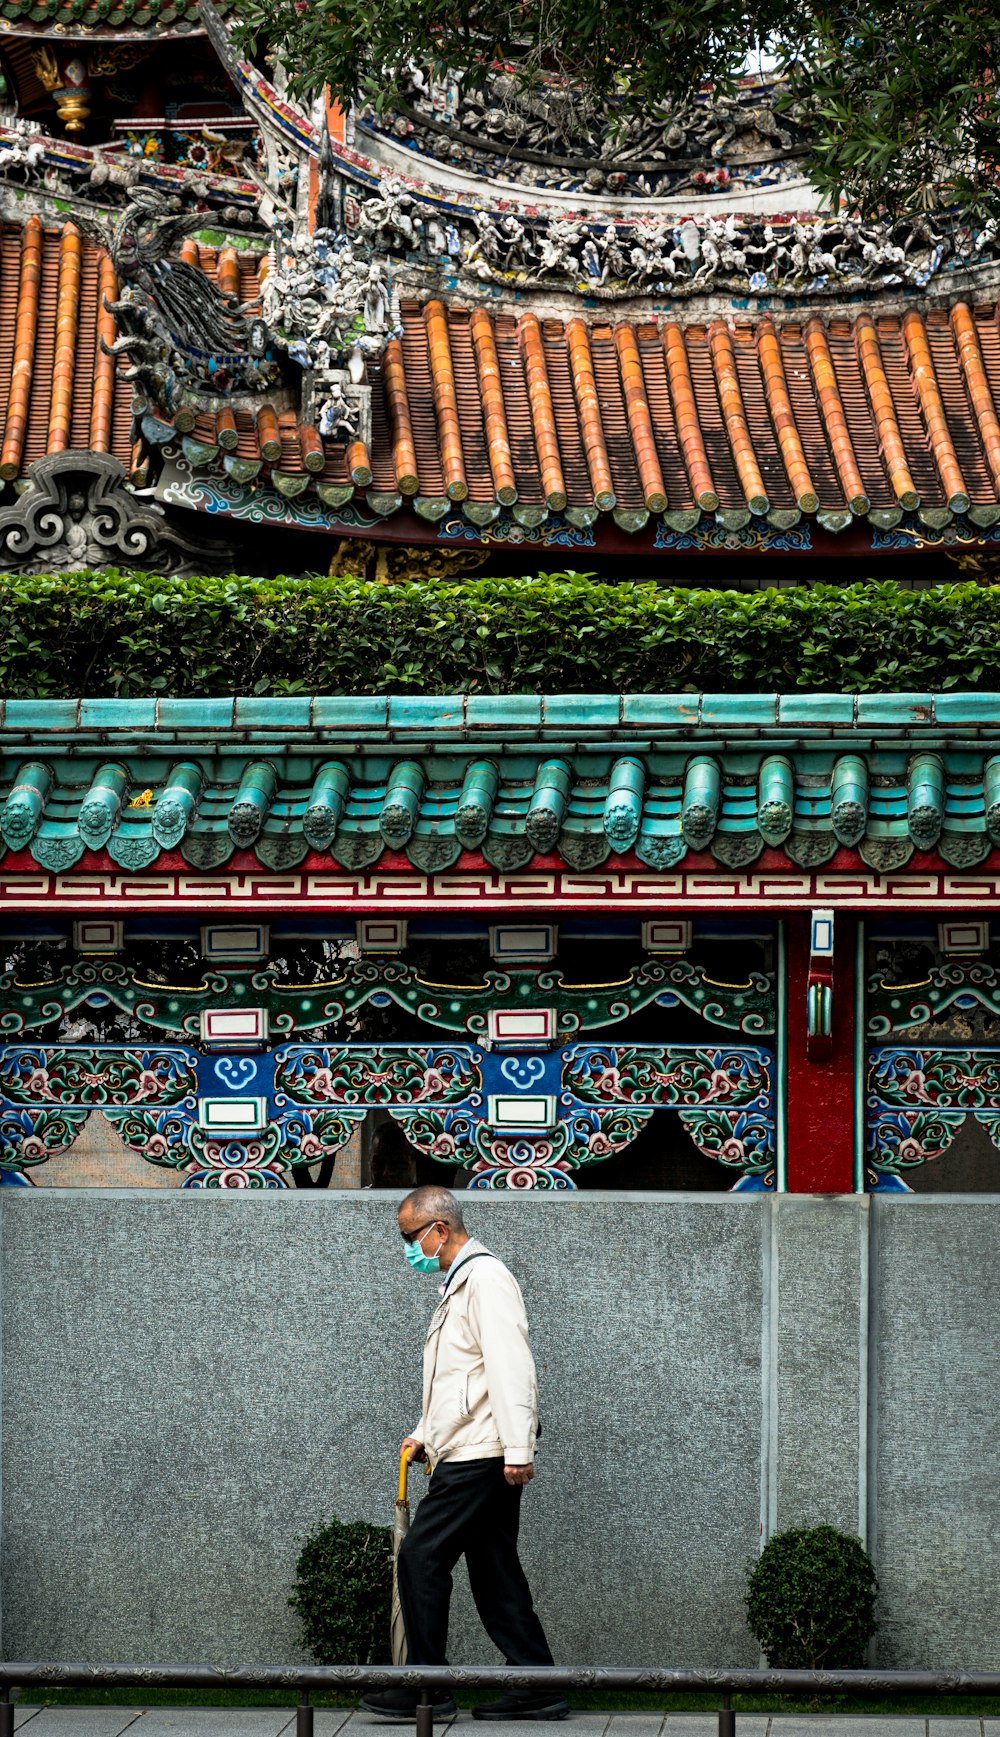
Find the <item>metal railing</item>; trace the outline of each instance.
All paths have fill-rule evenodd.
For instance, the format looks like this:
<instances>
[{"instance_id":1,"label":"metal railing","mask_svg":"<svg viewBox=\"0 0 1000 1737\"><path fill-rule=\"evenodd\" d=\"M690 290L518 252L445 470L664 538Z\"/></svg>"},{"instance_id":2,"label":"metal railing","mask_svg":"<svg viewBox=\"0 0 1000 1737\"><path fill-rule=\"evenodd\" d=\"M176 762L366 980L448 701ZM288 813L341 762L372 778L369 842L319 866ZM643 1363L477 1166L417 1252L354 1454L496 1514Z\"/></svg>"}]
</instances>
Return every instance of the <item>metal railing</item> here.
<instances>
[{"instance_id":1,"label":"metal railing","mask_svg":"<svg viewBox=\"0 0 1000 1737\"><path fill-rule=\"evenodd\" d=\"M353 1667L291 1666L218 1668L210 1666L0 1662L0 1737L14 1737L13 1689L68 1687L106 1688L263 1689L297 1691L296 1737L314 1737L313 1693L358 1692L397 1687L415 1690L420 1698L415 1712L416 1737L433 1737L433 1691L533 1689L665 1693L709 1693L719 1696L718 1737L736 1737L736 1712L732 1705L733 1694L812 1695L823 1693L880 1697L907 1694L1000 1695L1000 1672L850 1671L733 1669L653 1669L622 1667Z\"/></svg>"}]
</instances>

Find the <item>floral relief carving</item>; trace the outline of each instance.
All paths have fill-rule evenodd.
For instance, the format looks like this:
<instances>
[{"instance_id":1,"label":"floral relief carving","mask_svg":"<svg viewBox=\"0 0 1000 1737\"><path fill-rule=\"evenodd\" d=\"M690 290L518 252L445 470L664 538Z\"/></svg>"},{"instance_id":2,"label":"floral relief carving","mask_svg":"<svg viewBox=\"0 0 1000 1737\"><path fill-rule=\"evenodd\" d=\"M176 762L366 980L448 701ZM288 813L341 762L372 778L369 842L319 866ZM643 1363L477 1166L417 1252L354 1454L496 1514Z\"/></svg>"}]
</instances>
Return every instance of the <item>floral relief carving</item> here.
<instances>
[{"instance_id":1,"label":"floral relief carving","mask_svg":"<svg viewBox=\"0 0 1000 1737\"><path fill-rule=\"evenodd\" d=\"M181 1188L284 1188L294 1183L294 1172L333 1162L371 1106L385 1106L415 1147L444 1165L466 1169L473 1189L572 1189L578 1169L612 1159L632 1143L660 1105L683 1106L680 1119L702 1151L738 1174L742 1185L774 1186L775 1122L768 1051L716 1052L672 1047L492 1056L467 1046L285 1046L265 1055L213 1058L208 1077L198 1050L12 1045L0 1049L0 1170L15 1181L36 1165L71 1148L91 1109L100 1109L122 1141L152 1165L178 1172ZM202 1124L203 1096L226 1092L208 1104L213 1119ZM539 1126L529 1122L545 1104L550 1108Z\"/></svg>"}]
</instances>

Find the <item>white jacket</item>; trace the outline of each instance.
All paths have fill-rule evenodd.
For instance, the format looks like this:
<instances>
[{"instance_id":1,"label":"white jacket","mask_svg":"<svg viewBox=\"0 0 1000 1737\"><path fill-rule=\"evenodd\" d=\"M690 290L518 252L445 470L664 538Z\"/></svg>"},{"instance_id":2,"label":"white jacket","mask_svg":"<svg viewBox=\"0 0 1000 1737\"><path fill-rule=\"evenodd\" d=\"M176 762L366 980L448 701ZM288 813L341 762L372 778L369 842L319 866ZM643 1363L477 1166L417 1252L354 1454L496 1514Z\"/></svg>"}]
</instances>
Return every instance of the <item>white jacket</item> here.
<instances>
[{"instance_id":1,"label":"white jacket","mask_svg":"<svg viewBox=\"0 0 1000 1737\"><path fill-rule=\"evenodd\" d=\"M423 1356L423 1413L412 1434L424 1444L431 1466L441 1461L463 1461L502 1457L509 1466L532 1463L538 1429L538 1385L522 1294L512 1274L500 1260L471 1238L448 1271L445 1294L430 1322Z\"/></svg>"}]
</instances>

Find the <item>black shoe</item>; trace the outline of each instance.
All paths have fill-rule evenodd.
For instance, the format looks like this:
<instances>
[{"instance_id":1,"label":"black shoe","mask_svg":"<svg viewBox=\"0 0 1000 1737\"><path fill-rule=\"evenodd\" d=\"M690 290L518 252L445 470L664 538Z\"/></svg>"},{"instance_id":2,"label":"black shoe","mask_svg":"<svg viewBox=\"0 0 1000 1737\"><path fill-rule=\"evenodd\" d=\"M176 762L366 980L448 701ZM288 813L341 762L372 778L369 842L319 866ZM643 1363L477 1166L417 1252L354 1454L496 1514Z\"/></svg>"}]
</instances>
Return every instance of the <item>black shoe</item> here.
<instances>
[{"instance_id":1,"label":"black shoe","mask_svg":"<svg viewBox=\"0 0 1000 1737\"><path fill-rule=\"evenodd\" d=\"M420 1692L412 1689L400 1688L367 1693L360 1698L360 1709L390 1720L409 1722L415 1718ZM432 1693L432 1707L435 1720L450 1719L457 1715L457 1707L450 1693L446 1690Z\"/></svg>"},{"instance_id":2,"label":"black shoe","mask_svg":"<svg viewBox=\"0 0 1000 1737\"><path fill-rule=\"evenodd\" d=\"M559 1692L542 1690L515 1690L503 1695L499 1700L477 1706L472 1709L474 1718L491 1721L514 1720L537 1721L560 1720L566 1718L570 1711L568 1704Z\"/></svg>"}]
</instances>

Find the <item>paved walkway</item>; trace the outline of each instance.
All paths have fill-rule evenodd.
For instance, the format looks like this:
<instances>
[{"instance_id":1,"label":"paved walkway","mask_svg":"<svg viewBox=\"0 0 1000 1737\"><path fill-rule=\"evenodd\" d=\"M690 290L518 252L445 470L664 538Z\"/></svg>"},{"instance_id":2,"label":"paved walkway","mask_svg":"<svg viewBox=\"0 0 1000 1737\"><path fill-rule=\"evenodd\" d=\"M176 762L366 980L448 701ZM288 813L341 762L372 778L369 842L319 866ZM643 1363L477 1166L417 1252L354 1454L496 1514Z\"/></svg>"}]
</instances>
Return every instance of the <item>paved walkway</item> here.
<instances>
[{"instance_id":1,"label":"paved walkway","mask_svg":"<svg viewBox=\"0 0 1000 1737\"><path fill-rule=\"evenodd\" d=\"M18 1702L14 1727L26 1737L131 1737L294 1737L295 1712L281 1709L240 1709L165 1707L144 1708L90 1707L40 1708ZM737 1714L737 1737L1000 1737L1000 1719L861 1716ZM581 1712L550 1728L571 1737L717 1737L717 1720L704 1714L676 1713L663 1717L641 1713L606 1714ZM365 1714L346 1710L316 1710L315 1737L367 1737L374 1727L391 1733L401 1728ZM465 1710L452 1723L454 1737L469 1737L495 1730L498 1737L539 1737L549 1726L511 1721L495 1727L475 1720Z\"/></svg>"}]
</instances>

